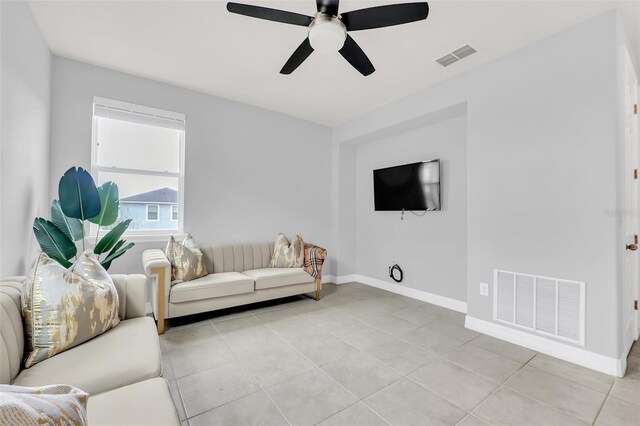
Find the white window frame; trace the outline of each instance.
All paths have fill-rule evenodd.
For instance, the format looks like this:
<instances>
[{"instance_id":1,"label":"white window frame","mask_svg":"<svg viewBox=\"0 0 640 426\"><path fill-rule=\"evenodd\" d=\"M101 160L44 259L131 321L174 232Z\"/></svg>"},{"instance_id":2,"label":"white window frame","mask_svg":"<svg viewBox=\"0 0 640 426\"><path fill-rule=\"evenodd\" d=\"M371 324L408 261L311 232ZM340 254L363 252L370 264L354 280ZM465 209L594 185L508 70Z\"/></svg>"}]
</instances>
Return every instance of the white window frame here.
<instances>
[{"instance_id":1,"label":"white window frame","mask_svg":"<svg viewBox=\"0 0 640 426\"><path fill-rule=\"evenodd\" d=\"M176 204L172 204L174 205L171 205L170 216L170 220L173 222L179 221L178 220L180 216L179 213L179 206ZM173 218L174 208L177 209L176 216L177 216L177 220Z\"/></svg>"},{"instance_id":2,"label":"white window frame","mask_svg":"<svg viewBox=\"0 0 640 426\"><path fill-rule=\"evenodd\" d=\"M163 177L178 177L178 204L179 212L184 212L184 187L186 118L184 114L159 109L111 99L94 96L92 107L92 136L91 159L91 173L97 184L99 172L121 173ZM154 171L146 170L123 168L111 166L101 166L97 164L98 143L97 136L97 118L94 113L96 104L138 114L183 122L185 129L180 133L179 150L179 172ZM160 241L171 235L184 235L184 214L178 214L178 229L126 230L124 234L129 240L138 241ZM98 229L96 225L91 224L87 237L95 237ZM160 207L157 214L160 219Z\"/></svg>"},{"instance_id":3,"label":"white window frame","mask_svg":"<svg viewBox=\"0 0 640 426\"><path fill-rule=\"evenodd\" d=\"M160 205L158 204L146 204L146 221L151 222L159 222L160 220ZM157 209L157 217L154 221L154 219L149 219L149 207L151 206L155 206Z\"/></svg>"}]
</instances>

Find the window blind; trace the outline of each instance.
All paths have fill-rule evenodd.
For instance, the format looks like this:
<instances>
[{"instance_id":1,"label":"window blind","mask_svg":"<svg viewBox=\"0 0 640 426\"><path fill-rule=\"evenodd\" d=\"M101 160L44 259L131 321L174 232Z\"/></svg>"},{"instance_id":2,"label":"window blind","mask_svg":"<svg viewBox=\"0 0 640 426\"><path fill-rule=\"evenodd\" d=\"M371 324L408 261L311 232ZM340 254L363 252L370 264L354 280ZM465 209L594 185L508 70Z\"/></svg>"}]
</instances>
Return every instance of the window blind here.
<instances>
[{"instance_id":1,"label":"window blind","mask_svg":"<svg viewBox=\"0 0 640 426\"><path fill-rule=\"evenodd\" d=\"M185 131L185 115L148 107L137 106L135 110L130 108L130 104L94 97L94 116L153 126L173 129Z\"/></svg>"}]
</instances>

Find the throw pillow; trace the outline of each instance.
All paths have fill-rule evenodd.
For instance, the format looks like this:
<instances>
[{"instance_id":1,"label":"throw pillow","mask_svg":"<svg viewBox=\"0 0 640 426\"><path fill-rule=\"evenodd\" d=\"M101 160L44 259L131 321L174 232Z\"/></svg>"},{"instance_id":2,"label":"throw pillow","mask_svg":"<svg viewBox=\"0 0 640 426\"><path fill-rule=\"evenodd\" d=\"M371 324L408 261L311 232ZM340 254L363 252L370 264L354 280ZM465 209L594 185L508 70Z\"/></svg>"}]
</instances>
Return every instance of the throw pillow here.
<instances>
[{"instance_id":1,"label":"throw pillow","mask_svg":"<svg viewBox=\"0 0 640 426\"><path fill-rule=\"evenodd\" d=\"M91 252L87 251L80 255L70 269L66 269L57 262L49 258L45 253L41 253L27 278L25 279L21 297L22 310L25 326L28 354L25 361L25 369L35 364L77 345L87 341L105 332L118 324L120 320L118 315L119 305L117 290L111 278Z\"/></svg>"},{"instance_id":2,"label":"throw pillow","mask_svg":"<svg viewBox=\"0 0 640 426\"><path fill-rule=\"evenodd\" d=\"M0 424L13 425L38 426L46 424L53 425L84 425L88 423L86 410L88 394L74 387L67 385L51 385L33 388L9 385L0 385Z\"/></svg>"},{"instance_id":3,"label":"throw pillow","mask_svg":"<svg viewBox=\"0 0 640 426\"><path fill-rule=\"evenodd\" d=\"M170 238L165 253L172 266L172 285L182 281L188 281L205 276L208 274L204 260L204 256L202 252L191 235L189 233L182 242L176 241L172 235Z\"/></svg>"},{"instance_id":4,"label":"throw pillow","mask_svg":"<svg viewBox=\"0 0 640 426\"><path fill-rule=\"evenodd\" d=\"M276 240L272 257L268 267L271 268L285 268L302 267L304 262L304 242L302 237L298 232L292 244L283 233L280 233Z\"/></svg>"},{"instance_id":5,"label":"throw pillow","mask_svg":"<svg viewBox=\"0 0 640 426\"><path fill-rule=\"evenodd\" d=\"M304 264L303 269L310 275L315 278L321 275L322 268L326 255L326 249L320 247L313 244L305 244L304 253Z\"/></svg>"}]
</instances>

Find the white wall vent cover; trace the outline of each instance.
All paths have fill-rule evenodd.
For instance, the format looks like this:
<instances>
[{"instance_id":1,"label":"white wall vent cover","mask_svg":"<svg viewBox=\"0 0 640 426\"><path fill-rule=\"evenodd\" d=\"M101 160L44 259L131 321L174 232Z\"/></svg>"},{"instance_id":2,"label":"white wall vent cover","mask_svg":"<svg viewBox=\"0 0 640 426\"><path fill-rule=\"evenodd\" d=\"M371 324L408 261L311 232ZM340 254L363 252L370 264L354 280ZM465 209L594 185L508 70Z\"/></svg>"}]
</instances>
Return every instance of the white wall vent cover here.
<instances>
[{"instance_id":1,"label":"white wall vent cover","mask_svg":"<svg viewBox=\"0 0 640 426\"><path fill-rule=\"evenodd\" d=\"M469 45L466 45L436 60L435 61L444 67L448 66L473 54L478 51Z\"/></svg>"},{"instance_id":2,"label":"white wall vent cover","mask_svg":"<svg viewBox=\"0 0 640 426\"><path fill-rule=\"evenodd\" d=\"M584 346L585 340L585 282L552 278L499 270L494 270L494 287L493 316L494 320L509 324L545 335Z\"/></svg>"}]
</instances>

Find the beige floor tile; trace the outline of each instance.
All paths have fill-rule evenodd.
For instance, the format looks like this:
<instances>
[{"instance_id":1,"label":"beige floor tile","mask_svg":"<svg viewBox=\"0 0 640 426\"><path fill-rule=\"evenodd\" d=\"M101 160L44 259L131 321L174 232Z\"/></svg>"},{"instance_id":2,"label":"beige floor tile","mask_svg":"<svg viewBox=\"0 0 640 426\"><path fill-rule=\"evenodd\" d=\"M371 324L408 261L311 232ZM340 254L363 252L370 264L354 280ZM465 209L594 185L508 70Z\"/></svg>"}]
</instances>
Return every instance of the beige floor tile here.
<instances>
[{"instance_id":1,"label":"beige floor tile","mask_svg":"<svg viewBox=\"0 0 640 426\"><path fill-rule=\"evenodd\" d=\"M451 402L464 409L470 411L491 394L499 385L489 380L443 360L440 360L429 364L413 373L409 377L430 390Z\"/></svg>"},{"instance_id":2,"label":"beige floor tile","mask_svg":"<svg viewBox=\"0 0 640 426\"><path fill-rule=\"evenodd\" d=\"M439 396L408 379L404 379L365 399L365 404L392 425L454 425L462 419L467 413Z\"/></svg>"},{"instance_id":3,"label":"beige floor tile","mask_svg":"<svg viewBox=\"0 0 640 426\"><path fill-rule=\"evenodd\" d=\"M263 391L256 392L189 419L190 426L218 426L240 425L244 426L265 425L289 425L287 421Z\"/></svg>"},{"instance_id":4,"label":"beige floor tile","mask_svg":"<svg viewBox=\"0 0 640 426\"><path fill-rule=\"evenodd\" d=\"M221 334L238 333L250 330L256 327L260 327L262 326L258 320L252 315L247 315L213 323L213 325L217 331Z\"/></svg>"},{"instance_id":5,"label":"beige floor tile","mask_svg":"<svg viewBox=\"0 0 640 426\"><path fill-rule=\"evenodd\" d=\"M461 341L467 342L481 335L479 333L465 328L464 323L464 317L459 315L454 316L452 315L432 323L425 326L428 330L434 331L439 333Z\"/></svg>"},{"instance_id":6,"label":"beige floor tile","mask_svg":"<svg viewBox=\"0 0 640 426\"><path fill-rule=\"evenodd\" d=\"M487 423L471 414L468 415L455 426L488 426L488 424Z\"/></svg>"},{"instance_id":7,"label":"beige floor tile","mask_svg":"<svg viewBox=\"0 0 640 426\"><path fill-rule=\"evenodd\" d=\"M522 363L526 363L537 354L535 351L489 336L482 335L470 341L470 344L506 357L515 361Z\"/></svg>"},{"instance_id":8,"label":"beige floor tile","mask_svg":"<svg viewBox=\"0 0 640 426\"><path fill-rule=\"evenodd\" d=\"M212 312L209 321L213 323L219 322L250 315L249 311L241 307L242 308L236 309L224 310L220 311L216 311Z\"/></svg>"},{"instance_id":9,"label":"beige floor tile","mask_svg":"<svg viewBox=\"0 0 640 426\"><path fill-rule=\"evenodd\" d=\"M624 401L640 406L640 378L625 377L621 379L616 379L612 389L610 395Z\"/></svg>"},{"instance_id":10,"label":"beige floor tile","mask_svg":"<svg viewBox=\"0 0 640 426\"><path fill-rule=\"evenodd\" d=\"M359 398L363 399L396 381L402 377L401 374L377 360L371 356L362 352L359 352L325 366L323 370Z\"/></svg>"},{"instance_id":11,"label":"beige floor tile","mask_svg":"<svg viewBox=\"0 0 640 426\"><path fill-rule=\"evenodd\" d=\"M587 424L562 412L511 390L505 388L501 388L477 407L472 414L490 424L520 426L563 425L585 425Z\"/></svg>"},{"instance_id":12,"label":"beige floor tile","mask_svg":"<svg viewBox=\"0 0 640 426\"><path fill-rule=\"evenodd\" d=\"M610 389L614 381L613 377L546 355L538 353L529 363L530 366L547 371L556 375L573 381L603 393L607 393Z\"/></svg>"},{"instance_id":13,"label":"beige floor tile","mask_svg":"<svg viewBox=\"0 0 640 426\"><path fill-rule=\"evenodd\" d=\"M357 323L352 325L335 331L334 334L351 345L361 350L395 340L393 336L363 323Z\"/></svg>"},{"instance_id":14,"label":"beige floor tile","mask_svg":"<svg viewBox=\"0 0 640 426\"><path fill-rule=\"evenodd\" d=\"M397 336L406 334L420 327L416 325L416 324L389 314L374 314L374 315L363 317L362 321L378 329Z\"/></svg>"},{"instance_id":15,"label":"beige floor tile","mask_svg":"<svg viewBox=\"0 0 640 426\"><path fill-rule=\"evenodd\" d=\"M292 347L286 344L263 351L248 352L240 358L248 370L262 387L267 387L315 369L316 366Z\"/></svg>"},{"instance_id":16,"label":"beige floor tile","mask_svg":"<svg viewBox=\"0 0 640 426\"><path fill-rule=\"evenodd\" d=\"M184 420L187 418L184 407L181 395L175 380L169 380L168 382L171 395L174 404L180 420Z\"/></svg>"},{"instance_id":17,"label":"beige floor tile","mask_svg":"<svg viewBox=\"0 0 640 426\"><path fill-rule=\"evenodd\" d=\"M321 335L327 333L325 331L308 320L304 318L298 318L294 320L289 320L277 321L267 324L268 327L284 339L288 340L308 337L316 335Z\"/></svg>"},{"instance_id":18,"label":"beige floor tile","mask_svg":"<svg viewBox=\"0 0 640 426\"><path fill-rule=\"evenodd\" d=\"M179 378L191 374L221 365L235 361L236 357L227 346L220 336L213 336L206 341L197 345L188 346L175 349L166 356L165 360L172 366L175 378Z\"/></svg>"},{"instance_id":19,"label":"beige floor tile","mask_svg":"<svg viewBox=\"0 0 640 426\"><path fill-rule=\"evenodd\" d=\"M611 426L637 426L640 422L640 407L610 396L605 403L595 423L596 425Z\"/></svg>"},{"instance_id":20,"label":"beige floor tile","mask_svg":"<svg viewBox=\"0 0 640 426\"><path fill-rule=\"evenodd\" d=\"M433 353L422 350L404 342L394 340L383 344L366 349L365 352L369 354L400 372L402 375L407 375L424 366L440 358Z\"/></svg>"},{"instance_id":21,"label":"beige floor tile","mask_svg":"<svg viewBox=\"0 0 640 426\"><path fill-rule=\"evenodd\" d=\"M358 351L358 349L352 346L333 335L329 333L320 335L316 335L303 338L290 340L290 343L298 350L318 366L322 366L341 359Z\"/></svg>"},{"instance_id":22,"label":"beige floor tile","mask_svg":"<svg viewBox=\"0 0 640 426\"><path fill-rule=\"evenodd\" d=\"M169 329L160 337L161 341L161 345L163 345L166 352L170 352L175 349L199 344L218 334L216 330L209 321L204 321L199 323Z\"/></svg>"},{"instance_id":23,"label":"beige floor tile","mask_svg":"<svg viewBox=\"0 0 640 426\"><path fill-rule=\"evenodd\" d=\"M558 409L572 416L580 419L588 423L593 423L607 395L574 382L532 367L525 366L510 378L505 385L511 389Z\"/></svg>"},{"instance_id":24,"label":"beige floor tile","mask_svg":"<svg viewBox=\"0 0 640 426\"><path fill-rule=\"evenodd\" d=\"M266 311L259 312L253 314L259 322L264 323L269 323L277 321L290 320L294 320L301 315L291 309L284 307L279 307L279 308Z\"/></svg>"},{"instance_id":25,"label":"beige floor tile","mask_svg":"<svg viewBox=\"0 0 640 426\"><path fill-rule=\"evenodd\" d=\"M318 425L323 426L385 426L389 424L386 422L366 406L362 403L358 403L348 408L325 420Z\"/></svg>"},{"instance_id":26,"label":"beige floor tile","mask_svg":"<svg viewBox=\"0 0 640 426\"><path fill-rule=\"evenodd\" d=\"M264 389L292 425L313 425L332 416L357 402L357 399L318 368L310 372L268 388Z\"/></svg>"},{"instance_id":27,"label":"beige floor tile","mask_svg":"<svg viewBox=\"0 0 640 426\"><path fill-rule=\"evenodd\" d=\"M406 308L392 313L393 316L412 322L417 325L420 326L426 325L442 319L448 316L452 312L444 308L431 304L423 303L423 304L413 307Z\"/></svg>"},{"instance_id":28,"label":"beige floor tile","mask_svg":"<svg viewBox=\"0 0 640 426\"><path fill-rule=\"evenodd\" d=\"M359 322L357 319L344 314L337 310L329 309L318 312L314 312L306 316L307 319L324 330L332 332L334 331Z\"/></svg>"},{"instance_id":29,"label":"beige floor tile","mask_svg":"<svg viewBox=\"0 0 640 426\"><path fill-rule=\"evenodd\" d=\"M259 386L240 363L230 363L177 379L177 383L185 406L186 414L189 418L259 390Z\"/></svg>"},{"instance_id":30,"label":"beige floor tile","mask_svg":"<svg viewBox=\"0 0 640 426\"><path fill-rule=\"evenodd\" d=\"M425 326L423 326L402 336L399 336L399 339L425 350L438 354L443 354L464 344L465 341L454 338L448 335L433 331Z\"/></svg>"},{"instance_id":31,"label":"beige floor tile","mask_svg":"<svg viewBox=\"0 0 640 426\"><path fill-rule=\"evenodd\" d=\"M510 376L523 366L522 364L505 357L469 344L465 344L445 354L443 357L449 361L464 368L498 383L502 383Z\"/></svg>"}]
</instances>

